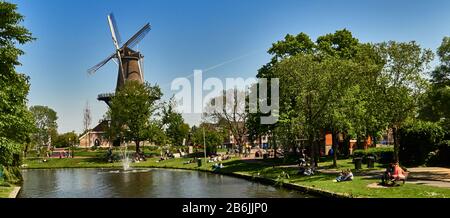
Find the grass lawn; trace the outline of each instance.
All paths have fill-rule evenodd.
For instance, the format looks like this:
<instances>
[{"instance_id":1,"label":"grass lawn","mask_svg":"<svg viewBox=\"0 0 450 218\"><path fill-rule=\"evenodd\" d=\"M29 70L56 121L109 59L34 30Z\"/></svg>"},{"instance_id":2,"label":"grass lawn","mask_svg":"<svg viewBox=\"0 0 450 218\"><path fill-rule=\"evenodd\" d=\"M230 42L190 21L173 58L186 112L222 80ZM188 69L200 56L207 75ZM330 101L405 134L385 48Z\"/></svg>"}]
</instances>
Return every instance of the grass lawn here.
<instances>
[{"instance_id":1,"label":"grass lawn","mask_svg":"<svg viewBox=\"0 0 450 218\"><path fill-rule=\"evenodd\" d=\"M242 160L234 158L223 162L224 168L219 172L240 174L255 177L259 177L268 178L279 182L277 184L286 183L290 183L299 185L348 195L354 197L396 198L428 198L433 197L442 198L446 198L450 197L450 188L441 188L415 184L407 184L396 187L382 188L371 188L367 187L369 184L381 182L378 178L368 178L361 176L356 171L354 180L350 182L343 182L339 183L333 182L337 175L320 173L313 176L308 176L296 175L297 167L291 163L285 162L281 159L271 159L262 161ZM106 163L102 160L97 158L77 158L69 159L52 159L46 163L42 163L40 159L29 159L25 161L27 168L72 168L95 167L102 168L115 167L119 168L122 166L120 162L112 163ZM173 168L199 170L211 171L212 163L202 164L202 167L197 167L197 163L183 164L190 158L183 158L173 159L157 162L159 158L149 158L147 161L131 164L132 167L150 167ZM338 160L338 165L340 169L355 169L350 159ZM332 164L331 160L325 160L319 164L319 168L330 169ZM290 178L280 178L283 172L288 174ZM377 164L374 169L384 169L383 165ZM362 172L367 170L364 165Z\"/></svg>"},{"instance_id":2,"label":"grass lawn","mask_svg":"<svg viewBox=\"0 0 450 218\"><path fill-rule=\"evenodd\" d=\"M10 193L13 191L14 187L15 186L10 186L9 184L5 184L0 178L0 198L8 198Z\"/></svg>"},{"instance_id":3,"label":"grass lawn","mask_svg":"<svg viewBox=\"0 0 450 218\"><path fill-rule=\"evenodd\" d=\"M14 187L6 187L0 186L0 198L8 198L10 193L13 191Z\"/></svg>"}]
</instances>

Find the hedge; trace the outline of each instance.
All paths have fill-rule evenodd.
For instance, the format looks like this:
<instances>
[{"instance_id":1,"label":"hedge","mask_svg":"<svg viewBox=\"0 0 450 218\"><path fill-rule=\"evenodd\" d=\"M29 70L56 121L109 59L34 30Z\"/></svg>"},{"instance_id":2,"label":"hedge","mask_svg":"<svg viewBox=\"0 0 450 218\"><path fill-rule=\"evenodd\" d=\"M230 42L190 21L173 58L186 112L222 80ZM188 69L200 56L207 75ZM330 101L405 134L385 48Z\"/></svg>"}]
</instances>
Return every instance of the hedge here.
<instances>
[{"instance_id":1,"label":"hedge","mask_svg":"<svg viewBox=\"0 0 450 218\"><path fill-rule=\"evenodd\" d=\"M389 163L392 161L393 157L394 150L392 146L388 146L390 147L383 147L369 148L365 150L363 149L359 149L354 151L353 153L353 157L362 157L364 162L368 156L374 156L379 163Z\"/></svg>"}]
</instances>

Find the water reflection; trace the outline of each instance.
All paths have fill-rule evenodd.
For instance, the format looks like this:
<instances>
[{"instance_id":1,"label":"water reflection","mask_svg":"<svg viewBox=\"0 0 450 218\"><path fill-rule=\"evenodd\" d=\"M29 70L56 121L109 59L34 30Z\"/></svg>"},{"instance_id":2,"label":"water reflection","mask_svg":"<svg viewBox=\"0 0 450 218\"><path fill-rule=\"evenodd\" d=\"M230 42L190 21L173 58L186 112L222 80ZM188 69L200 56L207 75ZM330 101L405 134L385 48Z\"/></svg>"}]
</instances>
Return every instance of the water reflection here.
<instances>
[{"instance_id":1,"label":"water reflection","mask_svg":"<svg viewBox=\"0 0 450 218\"><path fill-rule=\"evenodd\" d=\"M137 169L130 171L103 169L59 169L55 170L23 170L24 182L22 189L18 197L36 197L77 198L81 197L94 198L114 198L118 197L127 198L160 197L190 198L229 197L243 198L252 197L293 197L297 198L312 197L296 191L295 191L264 185L238 178L203 172L179 170L159 169Z\"/></svg>"}]
</instances>

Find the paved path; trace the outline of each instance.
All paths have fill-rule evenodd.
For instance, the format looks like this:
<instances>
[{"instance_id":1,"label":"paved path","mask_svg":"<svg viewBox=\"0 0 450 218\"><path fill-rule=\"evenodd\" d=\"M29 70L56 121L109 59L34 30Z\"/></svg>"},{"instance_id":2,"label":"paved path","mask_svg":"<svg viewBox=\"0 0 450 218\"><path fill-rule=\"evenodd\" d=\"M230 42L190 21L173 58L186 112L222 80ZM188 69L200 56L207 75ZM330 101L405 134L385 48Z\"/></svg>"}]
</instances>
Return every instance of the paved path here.
<instances>
[{"instance_id":1,"label":"paved path","mask_svg":"<svg viewBox=\"0 0 450 218\"><path fill-rule=\"evenodd\" d=\"M13 191L9 194L8 198L16 198L21 188L22 187L14 187Z\"/></svg>"}]
</instances>

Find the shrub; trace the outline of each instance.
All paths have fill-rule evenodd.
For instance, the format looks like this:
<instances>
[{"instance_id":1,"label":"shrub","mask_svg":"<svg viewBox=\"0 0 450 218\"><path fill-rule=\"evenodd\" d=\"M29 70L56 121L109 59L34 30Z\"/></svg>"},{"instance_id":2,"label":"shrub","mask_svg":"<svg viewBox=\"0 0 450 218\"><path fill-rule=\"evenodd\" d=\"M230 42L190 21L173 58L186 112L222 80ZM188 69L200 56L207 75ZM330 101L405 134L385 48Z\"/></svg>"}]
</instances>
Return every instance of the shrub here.
<instances>
[{"instance_id":1,"label":"shrub","mask_svg":"<svg viewBox=\"0 0 450 218\"><path fill-rule=\"evenodd\" d=\"M390 147L385 147L369 148L365 150L361 149L356 150L353 152L353 156L356 157L362 157L364 162L369 156L374 156L376 160L380 163L387 163L391 162L393 158L393 154L394 150L393 147L389 146Z\"/></svg>"},{"instance_id":2,"label":"shrub","mask_svg":"<svg viewBox=\"0 0 450 218\"><path fill-rule=\"evenodd\" d=\"M3 177L4 181L10 183L15 183L13 184L19 183L23 180L19 167L15 166L4 166L2 167L3 173Z\"/></svg>"},{"instance_id":3,"label":"shrub","mask_svg":"<svg viewBox=\"0 0 450 218\"><path fill-rule=\"evenodd\" d=\"M449 140L445 141L444 141L439 145L437 150L430 152L427 156L425 160L425 165L430 166L450 166L450 141Z\"/></svg>"},{"instance_id":4,"label":"shrub","mask_svg":"<svg viewBox=\"0 0 450 218\"><path fill-rule=\"evenodd\" d=\"M437 156L440 145L442 145L446 132L439 123L435 122L419 121L414 122L410 122L403 126L400 130L400 140L399 157L401 162L406 165L422 165L428 162L432 165L439 165Z\"/></svg>"}]
</instances>

